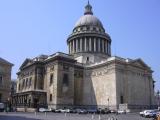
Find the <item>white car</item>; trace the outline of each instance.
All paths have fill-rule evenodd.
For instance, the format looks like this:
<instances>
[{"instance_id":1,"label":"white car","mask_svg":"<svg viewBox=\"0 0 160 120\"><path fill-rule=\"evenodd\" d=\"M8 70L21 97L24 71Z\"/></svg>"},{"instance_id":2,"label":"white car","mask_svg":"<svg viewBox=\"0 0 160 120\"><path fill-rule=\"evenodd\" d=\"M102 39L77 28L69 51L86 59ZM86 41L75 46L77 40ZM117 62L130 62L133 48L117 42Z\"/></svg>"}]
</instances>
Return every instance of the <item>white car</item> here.
<instances>
[{"instance_id":1,"label":"white car","mask_svg":"<svg viewBox=\"0 0 160 120\"><path fill-rule=\"evenodd\" d=\"M143 118L144 114L144 111L146 110L144 110L139 113L141 117L142 116Z\"/></svg>"},{"instance_id":2,"label":"white car","mask_svg":"<svg viewBox=\"0 0 160 120\"><path fill-rule=\"evenodd\" d=\"M147 115L148 114L150 114L148 113L154 110L145 110L141 112L140 111L140 116L144 116L143 117Z\"/></svg>"},{"instance_id":3,"label":"white car","mask_svg":"<svg viewBox=\"0 0 160 120\"><path fill-rule=\"evenodd\" d=\"M146 117L155 117L157 113L156 111L152 110L145 112L144 115Z\"/></svg>"},{"instance_id":4,"label":"white car","mask_svg":"<svg viewBox=\"0 0 160 120\"><path fill-rule=\"evenodd\" d=\"M0 103L0 112L4 111L4 103Z\"/></svg>"},{"instance_id":5,"label":"white car","mask_svg":"<svg viewBox=\"0 0 160 120\"><path fill-rule=\"evenodd\" d=\"M51 112L51 110L44 108L39 108L39 112Z\"/></svg>"},{"instance_id":6,"label":"white car","mask_svg":"<svg viewBox=\"0 0 160 120\"><path fill-rule=\"evenodd\" d=\"M126 114L126 111L124 110L118 110L117 113L120 114Z\"/></svg>"}]
</instances>

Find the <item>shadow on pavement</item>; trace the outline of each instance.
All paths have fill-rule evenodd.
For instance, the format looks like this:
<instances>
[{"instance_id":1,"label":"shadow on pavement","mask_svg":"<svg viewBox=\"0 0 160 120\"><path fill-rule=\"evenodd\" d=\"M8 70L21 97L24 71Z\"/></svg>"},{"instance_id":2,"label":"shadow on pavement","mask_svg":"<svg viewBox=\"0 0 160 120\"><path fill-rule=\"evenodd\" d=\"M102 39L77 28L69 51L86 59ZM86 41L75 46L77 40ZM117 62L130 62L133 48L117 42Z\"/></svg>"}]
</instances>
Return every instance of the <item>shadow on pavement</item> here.
<instances>
[{"instance_id":1,"label":"shadow on pavement","mask_svg":"<svg viewBox=\"0 0 160 120\"><path fill-rule=\"evenodd\" d=\"M41 120L39 119L29 118L18 116L10 116L0 115L0 120Z\"/></svg>"}]
</instances>

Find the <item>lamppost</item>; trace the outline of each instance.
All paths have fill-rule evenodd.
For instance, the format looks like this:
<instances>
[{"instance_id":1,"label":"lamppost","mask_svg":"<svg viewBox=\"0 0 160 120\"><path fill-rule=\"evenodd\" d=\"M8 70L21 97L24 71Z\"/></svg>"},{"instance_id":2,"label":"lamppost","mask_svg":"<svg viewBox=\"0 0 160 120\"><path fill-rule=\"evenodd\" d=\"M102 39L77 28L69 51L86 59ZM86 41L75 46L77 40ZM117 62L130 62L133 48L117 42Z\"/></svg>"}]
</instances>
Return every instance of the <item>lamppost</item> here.
<instances>
[{"instance_id":1,"label":"lamppost","mask_svg":"<svg viewBox=\"0 0 160 120\"><path fill-rule=\"evenodd\" d=\"M109 98L107 99L108 103L108 110L109 108Z\"/></svg>"}]
</instances>

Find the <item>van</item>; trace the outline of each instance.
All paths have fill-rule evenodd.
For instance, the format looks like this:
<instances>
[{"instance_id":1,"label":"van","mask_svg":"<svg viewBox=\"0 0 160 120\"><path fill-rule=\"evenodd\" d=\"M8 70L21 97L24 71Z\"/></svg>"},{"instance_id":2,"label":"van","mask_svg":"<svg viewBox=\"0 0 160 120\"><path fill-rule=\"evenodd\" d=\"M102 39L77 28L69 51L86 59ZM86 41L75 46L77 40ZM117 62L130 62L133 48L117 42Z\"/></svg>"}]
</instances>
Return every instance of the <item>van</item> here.
<instances>
[{"instance_id":1,"label":"van","mask_svg":"<svg viewBox=\"0 0 160 120\"><path fill-rule=\"evenodd\" d=\"M3 112L4 110L4 103L0 103L0 112Z\"/></svg>"}]
</instances>

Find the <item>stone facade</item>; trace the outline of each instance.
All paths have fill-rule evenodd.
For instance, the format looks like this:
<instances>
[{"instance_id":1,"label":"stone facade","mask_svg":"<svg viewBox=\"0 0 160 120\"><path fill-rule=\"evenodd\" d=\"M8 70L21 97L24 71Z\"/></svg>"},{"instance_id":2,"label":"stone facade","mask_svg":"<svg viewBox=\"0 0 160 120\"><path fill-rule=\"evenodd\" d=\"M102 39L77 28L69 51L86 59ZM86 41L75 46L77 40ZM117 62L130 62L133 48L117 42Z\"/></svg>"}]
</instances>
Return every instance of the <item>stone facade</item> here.
<instances>
[{"instance_id":1,"label":"stone facade","mask_svg":"<svg viewBox=\"0 0 160 120\"><path fill-rule=\"evenodd\" d=\"M7 101L8 100L10 95L10 92L11 88L10 90L11 80L11 71L13 64L12 64L5 60L1 58L0 59L0 102L4 102L3 103Z\"/></svg>"},{"instance_id":2,"label":"stone facade","mask_svg":"<svg viewBox=\"0 0 160 120\"><path fill-rule=\"evenodd\" d=\"M129 109L137 109L137 106L142 108L154 105L154 82L152 76L152 71L150 67L143 62L143 60L139 59L131 60L133 59L126 59L115 56L111 56L111 39L109 35L105 31L102 24L99 19L93 16L92 8L89 2L85 9L85 14L78 21L70 36L68 37L67 42L69 50L69 54L58 52L52 55L41 55L32 59L26 59L21 66L20 71L16 74L18 75L17 88L17 92L14 96L14 100L15 105L19 105L23 106L26 105L29 107L34 107L47 106L50 108L77 107L93 107L95 108L100 107L114 109L118 109L120 104L127 104Z\"/></svg>"}]
</instances>

